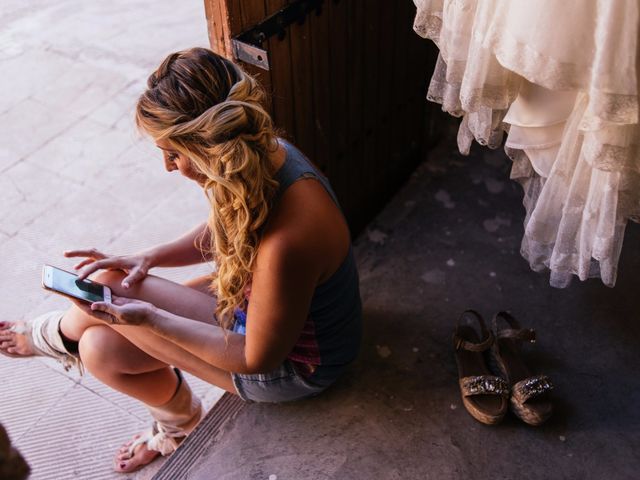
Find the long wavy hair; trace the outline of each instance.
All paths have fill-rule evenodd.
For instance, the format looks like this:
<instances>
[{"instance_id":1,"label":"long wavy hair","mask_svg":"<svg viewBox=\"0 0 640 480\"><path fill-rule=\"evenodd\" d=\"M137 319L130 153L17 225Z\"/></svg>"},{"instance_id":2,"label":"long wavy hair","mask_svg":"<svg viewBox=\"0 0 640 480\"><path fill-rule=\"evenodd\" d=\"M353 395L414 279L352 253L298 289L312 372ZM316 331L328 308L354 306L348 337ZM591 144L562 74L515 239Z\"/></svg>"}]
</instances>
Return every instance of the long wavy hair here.
<instances>
[{"instance_id":1,"label":"long wavy hair","mask_svg":"<svg viewBox=\"0 0 640 480\"><path fill-rule=\"evenodd\" d=\"M195 170L206 177L203 187L211 206L208 224L211 235L211 253L218 267L211 279L211 288L217 297L216 315L220 325L229 330L234 322L234 310L245 305L245 290L251 280L260 239L261 229L265 224L278 186L269 156L278 146L271 118L263 107L264 91L256 80L232 62L205 48L193 48L170 54L148 78L147 89L138 99L135 118L138 128L156 140L164 140L177 151L189 158Z\"/></svg>"}]
</instances>

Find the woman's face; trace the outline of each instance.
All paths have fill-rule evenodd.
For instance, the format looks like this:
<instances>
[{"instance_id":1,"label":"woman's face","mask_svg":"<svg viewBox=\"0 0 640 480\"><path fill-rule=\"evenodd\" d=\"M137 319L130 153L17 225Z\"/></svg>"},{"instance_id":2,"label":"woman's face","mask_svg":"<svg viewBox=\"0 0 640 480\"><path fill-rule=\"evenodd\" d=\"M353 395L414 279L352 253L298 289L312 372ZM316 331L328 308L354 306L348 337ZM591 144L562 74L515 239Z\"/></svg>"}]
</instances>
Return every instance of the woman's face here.
<instances>
[{"instance_id":1,"label":"woman's face","mask_svg":"<svg viewBox=\"0 0 640 480\"><path fill-rule=\"evenodd\" d=\"M166 140L158 140L155 145L162 150L165 167L168 172L171 172L177 170L185 177L195 181L203 187L207 177L196 171L190 159L174 149L172 147Z\"/></svg>"}]
</instances>

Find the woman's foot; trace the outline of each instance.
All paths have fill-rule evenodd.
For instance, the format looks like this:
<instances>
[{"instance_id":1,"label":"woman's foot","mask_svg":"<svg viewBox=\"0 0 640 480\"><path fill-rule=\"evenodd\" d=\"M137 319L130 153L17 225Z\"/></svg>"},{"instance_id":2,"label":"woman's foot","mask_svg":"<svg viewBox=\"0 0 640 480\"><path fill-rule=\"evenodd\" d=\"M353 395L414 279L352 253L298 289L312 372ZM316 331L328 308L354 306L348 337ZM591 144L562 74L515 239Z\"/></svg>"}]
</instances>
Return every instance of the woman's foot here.
<instances>
[{"instance_id":1,"label":"woman's foot","mask_svg":"<svg viewBox=\"0 0 640 480\"><path fill-rule=\"evenodd\" d=\"M14 357L27 357L36 355L36 351L29 337L23 333L18 333L25 331L27 327L24 321L17 321L15 322L0 322L0 353Z\"/></svg>"},{"instance_id":2,"label":"woman's foot","mask_svg":"<svg viewBox=\"0 0 640 480\"><path fill-rule=\"evenodd\" d=\"M135 471L152 462L161 453L157 451L149 450L146 443L143 443L135 447L131 454L129 450L134 441L141 437L144 434L139 434L134 436L132 440L123 445L118 452L114 460L114 470L119 473L129 473Z\"/></svg>"}]
</instances>

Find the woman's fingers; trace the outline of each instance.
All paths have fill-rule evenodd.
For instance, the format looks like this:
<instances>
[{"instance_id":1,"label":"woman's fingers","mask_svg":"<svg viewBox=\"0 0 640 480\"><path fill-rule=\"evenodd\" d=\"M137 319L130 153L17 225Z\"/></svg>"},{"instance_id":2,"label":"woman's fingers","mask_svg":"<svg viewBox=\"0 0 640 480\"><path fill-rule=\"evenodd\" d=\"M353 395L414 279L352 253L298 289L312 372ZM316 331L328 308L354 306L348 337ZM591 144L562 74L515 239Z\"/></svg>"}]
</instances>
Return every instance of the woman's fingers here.
<instances>
[{"instance_id":1,"label":"woman's fingers","mask_svg":"<svg viewBox=\"0 0 640 480\"><path fill-rule=\"evenodd\" d=\"M90 307L92 315L104 320L110 323L120 323L116 321L119 317L119 308L112 303L100 302L93 302Z\"/></svg>"},{"instance_id":2,"label":"woman's fingers","mask_svg":"<svg viewBox=\"0 0 640 480\"><path fill-rule=\"evenodd\" d=\"M135 299L119 296L113 295L112 293L112 304L116 305L117 306L123 306L132 303L137 303L142 301L140 301Z\"/></svg>"},{"instance_id":3,"label":"woman's fingers","mask_svg":"<svg viewBox=\"0 0 640 480\"><path fill-rule=\"evenodd\" d=\"M88 265L84 267L78 272L78 276L81 281L96 271L101 269L116 268L125 268L121 261L116 256L111 258L106 258L92 262Z\"/></svg>"},{"instance_id":4,"label":"woman's fingers","mask_svg":"<svg viewBox=\"0 0 640 480\"><path fill-rule=\"evenodd\" d=\"M110 324L118 323L117 318L112 315L108 313L96 310L95 310L91 312L91 315L96 318Z\"/></svg>"},{"instance_id":5,"label":"woman's fingers","mask_svg":"<svg viewBox=\"0 0 640 480\"><path fill-rule=\"evenodd\" d=\"M78 270L86 265L87 265L94 262L96 260L92 258L86 258L86 259L80 262L73 267L75 269L73 270Z\"/></svg>"},{"instance_id":6,"label":"woman's fingers","mask_svg":"<svg viewBox=\"0 0 640 480\"><path fill-rule=\"evenodd\" d=\"M73 257L90 257L96 259L102 259L108 256L94 248L90 248L92 249L88 249L68 250L63 252L63 255L68 258Z\"/></svg>"},{"instance_id":7,"label":"woman's fingers","mask_svg":"<svg viewBox=\"0 0 640 480\"><path fill-rule=\"evenodd\" d=\"M122 285L125 289L138 282L146 276L146 272L138 266L132 269L129 273L123 280Z\"/></svg>"},{"instance_id":8,"label":"woman's fingers","mask_svg":"<svg viewBox=\"0 0 640 480\"><path fill-rule=\"evenodd\" d=\"M72 298L71 300L77 307L88 315L99 319L107 323L117 323L116 321L117 317L107 312L97 309L92 308L92 304L76 299Z\"/></svg>"},{"instance_id":9,"label":"woman's fingers","mask_svg":"<svg viewBox=\"0 0 640 480\"><path fill-rule=\"evenodd\" d=\"M78 271L78 279L80 280L84 280L90 275L101 268L105 268L99 264L99 261L95 261L88 265L83 267L82 269Z\"/></svg>"}]
</instances>

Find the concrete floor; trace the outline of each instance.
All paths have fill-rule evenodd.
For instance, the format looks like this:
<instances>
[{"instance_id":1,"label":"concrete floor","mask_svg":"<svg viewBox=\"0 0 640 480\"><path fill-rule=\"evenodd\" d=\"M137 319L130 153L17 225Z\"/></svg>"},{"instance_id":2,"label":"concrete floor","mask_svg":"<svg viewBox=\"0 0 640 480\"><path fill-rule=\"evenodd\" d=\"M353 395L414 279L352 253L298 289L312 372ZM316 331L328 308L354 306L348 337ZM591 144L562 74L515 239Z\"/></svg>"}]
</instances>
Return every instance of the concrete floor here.
<instances>
[{"instance_id":1,"label":"concrete floor","mask_svg":"<svg viewBox=\"0 0 640 480\"><path fill-rule=\"evenodd\" d=\"M468 158L458 156L453 139L445 139L356 243L364 305L366 333L359 360L340 382L317 399L286 405L247 405L218 438L211 441L200 458L181 478L200 479L489 479L636 479L640 465L640 379L638 375L640 334L638 288L640 277L640 254L636 247L640 231L637 225L629 226L617 286L611 290L596 280L574 283L565 291L548 287L548 275L533 273L519 254L523 214L520 186L508 180L509 162L502 152L476 148ZM557 386L554 393L556 413L546 425L533 429L510 415L498 427L480 425L468 415L461 403L451 341L452 328L461 311L475 308L489 319L498 310L511 309L524 326L537 329L538 342L526 348L528 362L536 371L549 374Z\"/></svg>"},{"instance_id":2,"label":"concrete floor","mask_svg":"<svg viewBox=\"0 0 640 480\"><path fill-rule=\"evenodd\" d=\"M67 302L60 296L45 293L40 286L40 273L43 262L69 268L74 262L61 256L64 249L94 246L115 253L129 252L174 238L207 217L207 204L199 188L164 171L161 156L150 140L139 138L134 129L132 110L149 74L170 51L208 44L203 0L183 2L140 0L115 0L107 2L23 0L3 0L0 9L0 140L0 250L2 254L0 281L0 319L28 318L53 308L66 308ZM89 375L81 379L76 372L66 372L48 359L12 360L0 355L0 422L7 428L12 440L31 465L33 480L96 479L125 478L111 471L111 456L124 441L150 424L150 417L140 404L102 385ZM223 392L191 377L194 390L209 407ZM154 271L178 282L206 272L205 268ZM160 460L135 478L149 478L160 465Z\"/></svg>"}]
</instances>

